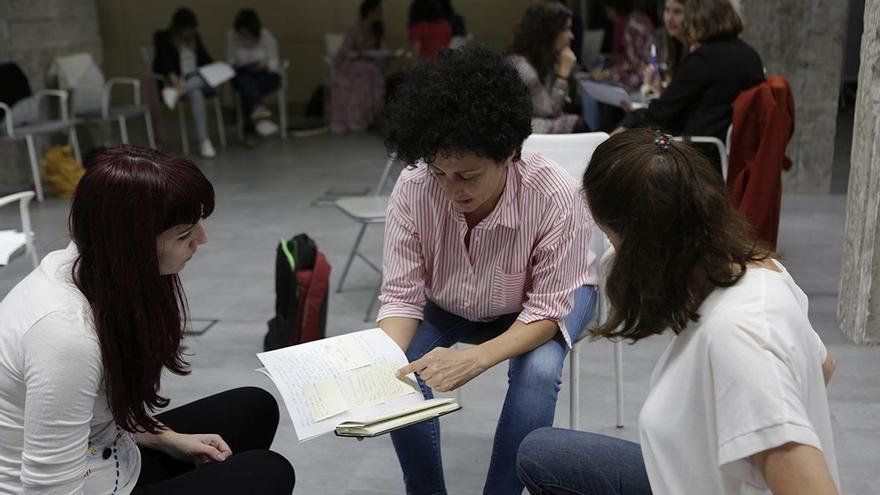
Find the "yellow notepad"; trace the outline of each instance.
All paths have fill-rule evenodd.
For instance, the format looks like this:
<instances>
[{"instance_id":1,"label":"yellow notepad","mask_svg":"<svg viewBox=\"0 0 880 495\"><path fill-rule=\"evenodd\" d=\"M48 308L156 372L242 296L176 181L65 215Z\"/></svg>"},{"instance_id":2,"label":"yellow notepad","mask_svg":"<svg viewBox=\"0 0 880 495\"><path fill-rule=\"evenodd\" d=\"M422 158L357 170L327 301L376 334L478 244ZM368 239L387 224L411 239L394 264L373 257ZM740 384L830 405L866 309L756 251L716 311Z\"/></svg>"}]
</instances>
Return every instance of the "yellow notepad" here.
<instances>
[{"instance_id":1,"label":"yellow notepad","mask_svg":"<svg viewBox=\"0 0 880 495\"><path fill-rule=\"evenodd\" d=\"M453 399L448 398L444 399L433 399L386 414L364 419L353 419L341 422L334 431L337 436L352 437L373 437L420 422L432 419L461 409L461 406Z\"/></svg>"}]
</instances>

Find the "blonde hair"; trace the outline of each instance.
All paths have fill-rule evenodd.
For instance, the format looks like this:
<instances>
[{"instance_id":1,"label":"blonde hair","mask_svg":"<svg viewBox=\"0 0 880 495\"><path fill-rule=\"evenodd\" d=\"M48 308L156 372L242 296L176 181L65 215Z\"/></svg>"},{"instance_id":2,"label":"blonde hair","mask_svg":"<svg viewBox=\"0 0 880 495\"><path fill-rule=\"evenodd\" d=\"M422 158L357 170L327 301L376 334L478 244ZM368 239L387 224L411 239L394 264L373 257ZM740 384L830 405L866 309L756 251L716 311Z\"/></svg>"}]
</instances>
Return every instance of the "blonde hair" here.
<instances>
[{"instance_id":1,"label":"blonde hair","mask_svg":"<svg viewBox=\"0 0 880 495\"><path fill-rule=\"evenodd\" d=\"M687 38L691 42L700 42L716 37L728 35L737 35L743 31L744 25L742 18L731 0L685 0L685 16L684 27Z\"/></svg>"}]
</instances>

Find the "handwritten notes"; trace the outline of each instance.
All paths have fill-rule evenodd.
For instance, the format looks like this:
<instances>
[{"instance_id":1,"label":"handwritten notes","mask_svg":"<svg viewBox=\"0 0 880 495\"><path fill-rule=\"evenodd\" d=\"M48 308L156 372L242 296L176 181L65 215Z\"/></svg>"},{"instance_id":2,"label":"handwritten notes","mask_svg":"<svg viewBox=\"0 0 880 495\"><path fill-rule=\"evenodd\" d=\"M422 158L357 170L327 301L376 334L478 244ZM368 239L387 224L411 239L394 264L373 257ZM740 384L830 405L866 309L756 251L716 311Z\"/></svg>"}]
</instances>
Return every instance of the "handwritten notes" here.
<instances>
[{"instance_id":1,"label":"handwritten notes","mask_svg":"<svg viewBox=\"0 0 880 495\"><path fill-rule=\"evenodd\" d=\"M347 411L349 407L347 402L340 391L336 380L332 379L326 379L307 384L303 388L303 395L311 416L313 422L319 422Z\"/></svg>"},{"instance_id":2,"label":"handwritten notes","mask_svg":"<svg viewBox=\"0 0 880 495\"><path fill-rule=\"evenodd\" d=\"M392 399L413 393L414 389L395 377L395 372L399 367L394 363L383 364L343 376L344 387L353 407L365 407L386 402Z\"/></svg>"},{"instance_id":3,"label":"handwritten notes","mask_svg":"<svg viewBox=\"0 0 880 495\"><path fill-rule=\"evenodd\" d=\"M371 364L360 349L353 342L344 340L329 343L325 348L325 356L337 370L344 372L368 366Z\"/></svg>"},{"instance_id":4,"label":"handwritten notes","mask_svg":"<svg viewBox=\"0 0 880 495\"><path fill-rule=\"evenodd\" d=\"M397 344L380 329L371 329L258 354L269 376L278 389L293 423L299 440L304 441L334 430L337 424L356 417L381 415L425 401L412 375L400 380L395 377L395 371L409 363Z\"/></svg>"}]
</instances>

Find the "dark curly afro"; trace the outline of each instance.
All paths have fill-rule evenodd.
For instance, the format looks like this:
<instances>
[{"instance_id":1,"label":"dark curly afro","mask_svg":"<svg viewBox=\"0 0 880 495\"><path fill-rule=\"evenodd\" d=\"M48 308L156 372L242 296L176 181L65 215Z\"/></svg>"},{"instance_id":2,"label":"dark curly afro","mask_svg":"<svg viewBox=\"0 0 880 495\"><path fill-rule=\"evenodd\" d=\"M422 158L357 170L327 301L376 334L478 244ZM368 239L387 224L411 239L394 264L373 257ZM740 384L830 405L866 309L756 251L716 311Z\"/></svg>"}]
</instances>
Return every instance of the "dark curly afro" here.
<instances>
[{"instance_id":1,"label":"dark curly afro","mask_svg":"<svg viewBox=\"0 0 880 495\"><path fill-rule=\"evenodd\" d=\"M446 156L469 153L501 163L515 152L515 160L519 159L522 143L531 133L531 102L528 88L522 81L515 67L502 55L482 47L471 46L457 50L442 50L434 59L420 63L407 70L386 109L385 118L386 146L390 152L406 163L413 164L421 160L431 164L437 155Z\"/></svg>"}]
</instances>

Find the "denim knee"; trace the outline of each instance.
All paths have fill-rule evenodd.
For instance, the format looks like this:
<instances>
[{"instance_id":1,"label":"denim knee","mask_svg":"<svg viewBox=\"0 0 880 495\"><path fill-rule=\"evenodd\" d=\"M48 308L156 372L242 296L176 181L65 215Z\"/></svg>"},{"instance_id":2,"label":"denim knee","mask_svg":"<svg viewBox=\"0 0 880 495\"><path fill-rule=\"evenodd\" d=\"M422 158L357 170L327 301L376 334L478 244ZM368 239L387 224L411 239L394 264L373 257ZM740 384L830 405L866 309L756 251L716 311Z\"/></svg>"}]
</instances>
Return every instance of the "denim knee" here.
<instances>
[{"instance_id":1,"label":"denim knee","mask_svg":"<svg viewBox=\"0 0 880 495\"><path fill-rule=\"evenodd\" d=\"M511 367L509 371L509 382L517 382L532 387L537 387L542 389L546 387L554 387L558 388L561 384L561 372L566 352L562 343L554 339L531 351L515 358L516 362Z\"/></svg>"},{"instance_id":2,"label":"denim knee","mask_svg":"<svg viewBox=\"0 0 880 495\"><path fill-rule=\"evenodd\" d=\"M535 479L539 472L543 471L543 467L547 458L555 451L553 449L555 433L554 428L550 427L543 427L530 432L521 442L517 452L516 464L520 479L528 486L530 485L529 480Z\"/></svg>"}]
</instances>

